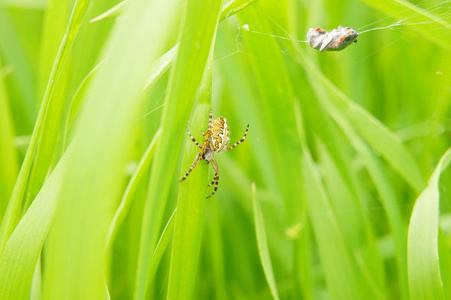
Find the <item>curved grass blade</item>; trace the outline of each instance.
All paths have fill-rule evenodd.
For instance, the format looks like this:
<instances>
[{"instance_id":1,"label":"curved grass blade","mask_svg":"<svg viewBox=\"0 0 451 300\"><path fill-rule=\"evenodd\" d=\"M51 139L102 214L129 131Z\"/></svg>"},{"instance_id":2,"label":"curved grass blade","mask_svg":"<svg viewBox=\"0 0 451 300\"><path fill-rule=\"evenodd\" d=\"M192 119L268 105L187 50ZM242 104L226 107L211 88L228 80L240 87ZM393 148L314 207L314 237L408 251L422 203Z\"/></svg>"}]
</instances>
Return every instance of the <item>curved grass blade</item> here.
<instances>
[{"instance_id":1,"label":"curved grass blade","mask_svg":"<svg viewBox=\"0 0 451 300\"><path fill-rule=\"evenodd\" d=\"M121 2L120 2L116 5L107 11L96 17L90 20L90 23L94 23L107 18L114 17L123 13L125 9L128 5L130 1L131 0L125 0Z\"/></svg>"},{"instance_id":2,"label":"curved grass blade","mask_svg":"<svg viewBox=\"0 0 451 300\"><path fill-rule=\"evenodd\" d=\"M378 157L376 157L369 147L355 131L353 127L349 123L347 118L335 107L331 105L329 112L348 139L361 159L373 182L379 195L389 222L396 248L396 258L402 298L408 300L407 265L407 257L406 232L402 220L401 213L398 208L399 206L395 191ZM327 95L321 89L316 89L318 98L327 98Z\"/></svg>"},{"instance_id":3,"label":"curved grass blade","mask_svg":"<svg viewBox=\"0 0 451 300\"><path fill-rule=\"evenodd\" d=\"M60 41L61 35L57 32L56 34L54 27L61 22L68 24L63 36L60 44L53 46L45 44L44 51L52 52L57 50L55 61L46 64L44 58L42 70L46 70L47 65L52 68L49 77L45 73L46 86L42 102L45 114L42 123L33 160L32 167L27 184L27 189L23 206L21 211L26 211L30 203L35 197L42 186L46 177L53 166L52 160L55 156L55 150L58 149L57 145L61 122L63 118L66 97L60 97L66 90L67 76L67 72L63 72L71 50L79 31L91 0L77 0L68 19L63 15L60 20L56 20L55 24L51 18L45 32L49 37L45 40L53 40ZM51 10L48 16L50 18L59 13L61 9L55 11ZM62 6L63 10L70 11L71 3ZM69 4L69 8L65 7Z\"/></svg>"},{"instance_id":4,"label":"curved grass blade","mask_svg":"<svg viewBox=\"0 0 451 300\"><path fill-rule=\"evenodd\" d=\"M272 295L274 299L278 300L279 298L277 287L274 275L271 261L266 233L265 224L260 202L257 200L257 196L255 183L252 183L252 193L254 213L254 218L258 249L260 258L265 275L267 281Z\"/></svg>"},{"instance_id":5,"label":"curved grass blade","mask_svg":"<svg viewBox=\"0 0 451 300\"><path fill-rule=\"evenodd\" d=\"M223 7L222 12L220 17L220 21L221 21L231 16L241 10L252 4L258 0L233 0L229 2Z\"/></svg>"},{"instance_id":6,"label":"curved grass blade","mask_svg":"<svg viewBox=\"0 0 451 300\"><path fill-rule=\"evenodd\" d=\"M58 51L43 99L37 120L26 155L21 168L4 218L0 230L0 256L2 252L5 244L21 217L21 210L23 206L23 199L28 182L33 179L29 177L34 158L36 154L37 146L41 144L40 151L48 161L50 157L48 152L52 152L49 147L53 147L55 140L49 144L40 142L44 132L49 131L53 132L50 136L56 137L55 129L51 125L60 118L47 113L51 104L52 96L70 51L78 32L85 13L91 0L77 0L74 7L67 29ZM38 182L42 183L46 174L39 173L36 179ZM43 152L43 147L49 151Z\"/></svg>"},{"instance_id":7,"label":"curved grass blade","mask_svg":"<svg viewBox=\"0 0 451 300\"><path fill-rule=\"evenodd\" d=\"M159 139L161 134L161 130L158 130L149 145L139 163L136 170L130 180L127 186L123 195L120 203L109 229L108 238L107 248L109 248L114 239L116 235L118 230L126 216L130 207L132 198L138 186L141 182L144 175L148 169L153 158L155 152L156 144Z\"/></svg>"},{"instance_id":8,"label":"curved grass blade","mask_svg":"<svg viewBox=\"0 0 451 300\"><path fill-rule=\"evenodd\" d=\"M416 202L413 210L410 222L408 236L408 269L410 292L411 299L445 299L442 277L440 269L439 250L439 206L440 196L439 183L441 174L451 163L451 149L449 149L442 157L432 175L425 190L421 193Z\"/></svg>"},{"instance_id":9,"label":"curved grass blade","mask_svg":"<svg viewBox=\"0 0 451 300\"><path fill-rule=\"evenodd\" d=\"M53 220L58 198L58 194L62 181L63 175L66 165L66 160L67 154L61 160L46 182L34 201L12 234L5 246L4 251L0 259L0 299L28 299L30 291L31 282L36 263Z\"/></svg>"},{"instance_id":10,"label":"curved grass blade","mask_svg":"<svg viewBox=\"0 0 451 300\"><path fill-rule=\"evenodd\" d=\"M315 78L309 81L318 89L326 88L333 97L320 97L319 99L325 109L329 112L333 111L335 107L339 108L365 140L384 157L387 161L404 179L415 191L421 191L425 184L416 162L411 155L397 137L382 123L361 107L353 102L320 71L307 56L302 48L298 45L294 44L297 50L299 64L305 68ZM332 116L336 115L331 113Z\"/></svg>"},{"instance_id":11,"label":"curved grass blade","mask_svg":"<svg viewBox=\"0 0 451 300\"><path fill-rule=\"evenodd\" d=\"M80 84L74 94L69 105L68 112L66 118L64 127L63 148L64 149L67 147L66 142L68 137L68 133L73 121L79 110L82 100L85 95L88 85L91 81L92 77L99 68L103 62L98 63L85 77Z\"/></svg>"},{"instance_id":12,"label":"curved grass blade","mask_svg":"<svg viewBox=\"0 0 451 300\"><path fill-rule=\"evenodd\" d=\"M176 218L177 208L176 208L169 219L162 233L158 242L154 253L152 257L151 266L149 272L149 276L151 282L156 272L162 257L169 243L173 239L171 239L174 229Z\"/></svg>"}]
</instances>

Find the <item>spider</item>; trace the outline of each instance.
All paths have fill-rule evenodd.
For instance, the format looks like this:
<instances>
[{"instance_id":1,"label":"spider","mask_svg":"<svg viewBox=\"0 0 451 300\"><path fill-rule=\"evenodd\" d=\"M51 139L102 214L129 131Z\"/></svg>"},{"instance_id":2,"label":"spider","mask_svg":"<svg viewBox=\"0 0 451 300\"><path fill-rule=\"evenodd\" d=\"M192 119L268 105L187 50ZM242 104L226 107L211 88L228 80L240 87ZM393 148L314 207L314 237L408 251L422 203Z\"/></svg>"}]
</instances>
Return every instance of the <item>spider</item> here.
<instances>
[{"instance_id":1,"label":"spider","mask_svg":"<svg viewBox=\"0 0 451 300\"><path fill-rule=\"evenodd\" d=\"M180 181L181 182L185 180L190 173L197 165L199 161L203 159L208 163L212 164L215 174L213 181L207 186L215 185L214 190L207 198L207 199L214 195L218 189L219 177L218 165L214 157L214 154L222 152L225 150L231 150L244 141L248 132L249 124L248 124L243 137L229 148L227 145L229 141L229 129L225 118L221 117L218 118L212 122L212 109L209 115L209 121L208 130L206 134L202 131L204 142L202 145L198 143L191 133L187 126L186 129L193 143L202 150L197 155L192 165Z\"/></svg>"}]
</instances>

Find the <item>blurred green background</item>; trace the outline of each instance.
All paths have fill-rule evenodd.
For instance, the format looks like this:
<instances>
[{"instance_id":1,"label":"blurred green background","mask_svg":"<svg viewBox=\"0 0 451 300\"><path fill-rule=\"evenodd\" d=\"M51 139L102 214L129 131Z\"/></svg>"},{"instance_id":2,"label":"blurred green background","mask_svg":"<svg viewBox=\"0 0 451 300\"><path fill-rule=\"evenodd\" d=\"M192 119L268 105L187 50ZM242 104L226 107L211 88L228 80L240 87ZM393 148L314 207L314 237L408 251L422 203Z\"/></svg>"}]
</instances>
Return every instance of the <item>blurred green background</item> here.
<instances>
[{"instance_id":1,"label":"blurred green background","mask_svg":"<svg viewBox=\"0 0 451 300\"><path fill-rule=\"evenodd\" d=\"M0 0L0 273L0 299L448 299L451 295L449 172L445 172L450 161L451 55L451 1L364 0L326 1L283 0L185 1L143 0ZM208 113L212 108L213 118L226 117L231 134L231 144L241 138L248 123L250 127L246 140L232 151L217 155L220 175L219 191L211 198L205 199L212 191L213 169L202 160L183 184L179 182L199 151L184 131L187 125L199 142L208 128ZM328 30L344 25L360 31L358 42L339 52L319 52L305 43L307 29L319 27Z\"/></svg>"}]
</instances>

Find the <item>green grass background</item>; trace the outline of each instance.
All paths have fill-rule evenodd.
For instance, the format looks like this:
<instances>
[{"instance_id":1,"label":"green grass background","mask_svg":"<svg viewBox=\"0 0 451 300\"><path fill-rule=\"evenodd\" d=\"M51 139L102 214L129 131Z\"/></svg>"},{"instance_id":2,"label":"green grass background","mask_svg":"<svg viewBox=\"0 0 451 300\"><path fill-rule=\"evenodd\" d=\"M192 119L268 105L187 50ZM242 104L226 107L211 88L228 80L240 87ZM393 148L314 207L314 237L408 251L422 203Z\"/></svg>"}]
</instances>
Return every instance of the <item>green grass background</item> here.
<instances>
[{"instance_id":1,"label":"green grass background","mask_svg":"<svg viewBox=\"0 0 451 300\"><path fill-rule=\"evenodd\" d=\"M451 111L451 1L364 0L328 1L285 0L186 1L34 0L1 0L0 13L0 299L449 299L451 295L450 219L449 186ZM233 143L241 138L248 123L250 128L246 141L230 152L217 155L221 179L218 192L210 199L205 199L211 192L212 168L202 160L184 183L178 183L199 151L186 134L186 125L200 142L207 127L210 108L214 117L227 117ZM340 25L349 26L360 32L379 27L390 27L361 34L357 42L340 52L318 52L303 42L308 29L319 26L330 30Z\"/></svg>"}]
</instances>

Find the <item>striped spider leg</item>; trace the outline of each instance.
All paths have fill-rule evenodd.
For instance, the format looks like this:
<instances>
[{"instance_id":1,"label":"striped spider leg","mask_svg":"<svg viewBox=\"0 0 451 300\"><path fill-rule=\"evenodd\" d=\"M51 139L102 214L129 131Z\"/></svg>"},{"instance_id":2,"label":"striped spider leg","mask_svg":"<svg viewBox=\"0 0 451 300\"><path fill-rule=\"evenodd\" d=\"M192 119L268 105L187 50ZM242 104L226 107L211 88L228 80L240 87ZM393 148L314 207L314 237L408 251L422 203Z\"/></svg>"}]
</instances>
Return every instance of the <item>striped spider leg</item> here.
<instances>
[{"instance_id":1,"label":"striped spider leg","mask_svg":"<svg viewBox=\"0 0 451 300\"><path fill-rule=\"evenodd\" d=\"M220 117L213 121L212 116L212 109L209 115L209 124L207 133L202 132L204 139L204 143L200 144L192 135L188 128L186 129L193 143L202 150L197 155L192 165L180 181L180 182L184 181L194 168L196 167L200 160L205 160L206 162L211 164L215 172L215 175L212 181L208 186L214 185L214 191L206 198L209 198L215 194L218 188L219 180L219 172L217 163L214 157L214 154L222 152L226 150L230 150L234 148L245 140L249 129L249 123L242 139L241 139L231 146L227 146L229 139L229 133L228 125L225 118Z\"/></svg>"}]
</instances>

